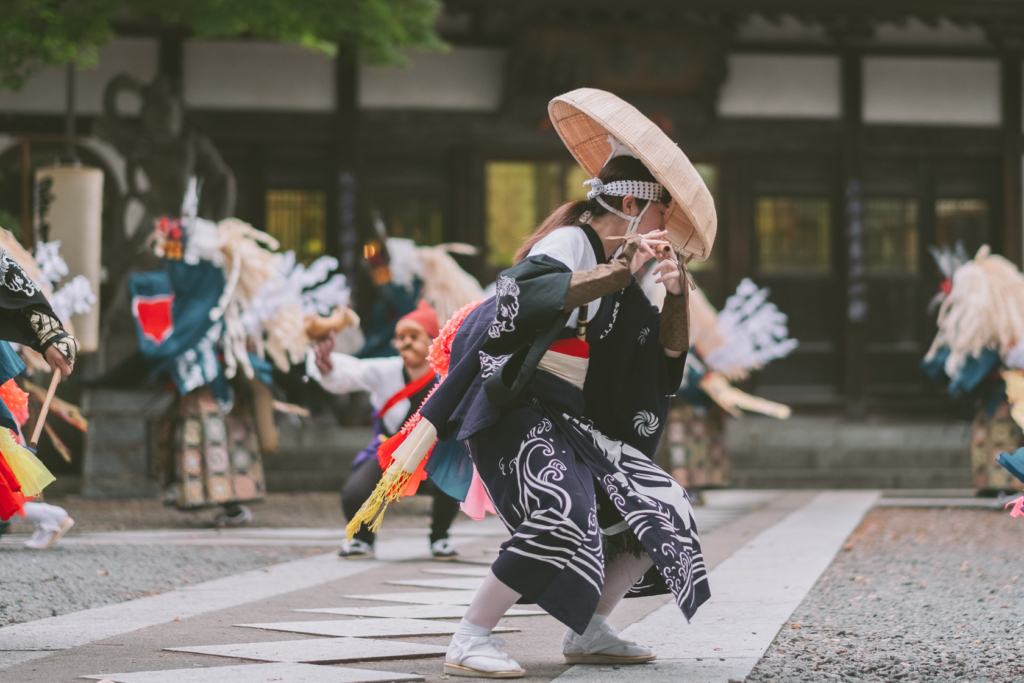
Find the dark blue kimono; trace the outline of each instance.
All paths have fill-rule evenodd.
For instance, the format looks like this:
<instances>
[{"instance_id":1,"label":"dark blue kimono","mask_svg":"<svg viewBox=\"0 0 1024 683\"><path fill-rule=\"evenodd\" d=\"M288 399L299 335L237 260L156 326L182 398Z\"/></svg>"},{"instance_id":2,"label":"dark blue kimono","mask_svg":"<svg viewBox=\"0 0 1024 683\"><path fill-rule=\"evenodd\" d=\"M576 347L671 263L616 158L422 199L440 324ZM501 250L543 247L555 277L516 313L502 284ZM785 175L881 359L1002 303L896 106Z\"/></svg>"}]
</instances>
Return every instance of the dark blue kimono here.
<instances>
[{"instance_id":1,"label":"dark blue kimono","mask_svg":"<svg viewBox=\"0 0 1024 683\"><path fill-rule=\"evenodd\" d=\"M602 589L606 557L601 534L630 534L654 561L654 568L633 589L644 594L671 592L688 620L710 594L691 507L683 488L652 461L668 412L669 399L681 382L686 357L669 359L658 341L660 316L634 279L626 289L606 296L587 330L591 361L583 391L536 366L553 341L575 334L566 324L570 314L562 311L572 273L563 263L544 255L526 259L499 275L496 296L477 307L462 324L453 343L449 375L420 411L437 429L440 440L463 440L497 511L512 534L491 569L500 580L581 634L594 613ZM598 510L598 500L605 500L612 508Z\"/></svg>"}]
</instances>

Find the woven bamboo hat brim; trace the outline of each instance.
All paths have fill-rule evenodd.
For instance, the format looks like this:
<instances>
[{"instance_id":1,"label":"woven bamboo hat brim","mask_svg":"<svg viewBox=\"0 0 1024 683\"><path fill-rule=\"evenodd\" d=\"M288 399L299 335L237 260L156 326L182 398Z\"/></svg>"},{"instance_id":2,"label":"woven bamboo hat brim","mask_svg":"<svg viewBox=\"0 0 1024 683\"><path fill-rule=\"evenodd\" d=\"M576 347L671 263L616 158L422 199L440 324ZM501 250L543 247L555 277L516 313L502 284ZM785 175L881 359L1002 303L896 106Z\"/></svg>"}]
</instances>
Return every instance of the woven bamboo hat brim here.
<instances>
[{"instance_id":1,"label":"woven bamboo hat brim","mask_svg":"<svg viewBox=\"0 0 1024 683\"><path fill-rule=\"evenodd\" d=\"M703 261L710 255L717 229L717 217L712 196L696 169L679 147L656 125L634 107L613 94L597 89L581 88L555 98L549 104L548 109L551 121L561 138L580 165L593 177L597 177L612 151L607 138L610 133L632 151L670 193L672 200L665 213L664 224L670 243L682 254Z\"/></svg>"}]
</instances>

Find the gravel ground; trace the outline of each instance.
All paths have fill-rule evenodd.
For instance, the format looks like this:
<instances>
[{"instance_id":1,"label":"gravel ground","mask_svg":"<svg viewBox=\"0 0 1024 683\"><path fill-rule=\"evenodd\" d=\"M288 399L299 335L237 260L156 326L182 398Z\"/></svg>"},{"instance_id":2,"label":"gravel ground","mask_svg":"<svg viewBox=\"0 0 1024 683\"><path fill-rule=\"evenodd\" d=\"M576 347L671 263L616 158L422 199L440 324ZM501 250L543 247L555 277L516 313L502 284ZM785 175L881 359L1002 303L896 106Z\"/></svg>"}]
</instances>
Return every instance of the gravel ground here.
<instances>
[{"instance_id":1,"label":"gravel ground","mask_svg":"<svg viewBox=\"0 0 1024 683\"><path fill-rule=\"evenodd\" d=\"M1024 659L1019 653L1024 643L1024 565L1021 561L1024 522L1001 512L943 509L920 510L881 508L870 512L839 555L778 635L771 647L746 680L750 683L789 683L795 681L1024 681Z\"/></svg>"},{"instance_id":2,"label":"gravel ground","mask_svg":"<svg viewBox=\"0 0 1024 683\"><path fill-rule=\"evenodd\" d=\"M48 497L45 502L64 507L75 520L75 526L71 533L152 529L186 529L209 528L221 508L184 511L164 505L156 499L91 499L78 496ZM343 526L339 495L331 493L272 494L265 501L248 504L254 518L249 526L274 528L312 527L317 528ZM389 507L387 523L389 527L429 527L430 496L413 496ZM31 533L34 526L15 517L11 533ZM466 519L460 516L457 522Z\"/></svg>"},{"instance_id":3,"label":"gravel ground","mask_svg":"<svg viewBox=\"0 0 1024 683\"><path fill-rule=\"evenodd\" d=\"M322 549L293 549L229 548L198 546L58 546L46 551L32 551L8 540L0 544L0 627L124 601L319 553Z\"/></svg>"}]
</instances>

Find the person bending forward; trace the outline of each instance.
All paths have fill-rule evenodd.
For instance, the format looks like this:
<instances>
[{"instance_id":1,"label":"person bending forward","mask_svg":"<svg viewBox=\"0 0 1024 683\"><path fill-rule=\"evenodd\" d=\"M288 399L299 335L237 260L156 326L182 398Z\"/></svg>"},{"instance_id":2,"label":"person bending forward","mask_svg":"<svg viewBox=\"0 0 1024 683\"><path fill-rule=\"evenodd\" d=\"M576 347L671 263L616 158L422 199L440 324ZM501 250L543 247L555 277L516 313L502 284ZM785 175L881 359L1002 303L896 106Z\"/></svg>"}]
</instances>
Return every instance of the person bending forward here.
<instances>
[{"instance_id":1,"label":"person bending forward","mask_svg":"<svg viewBox=\"0 0 1024 683\"><path fill-rule=\"evenodd\" d=\"M417 309L400 319L396 327L394 343L399 353L398 357L362 359L333 352L333 336L321 343L307 358L307 374L333 393L368 391L374 410L374 438L355 458L352 472L341 490L342 509L347 519L351 519L373 491L383 474L377 456L377 447L387 438L395 434L417 409L438 381L427 359L431 340L438 335L438 325L434 309L422 301ZM449 537L449 529L459 509L459 502L433 486L432 526L429 539L432 556L440 560L451 560L457 558L457 552ZM374 557L375 535L364 523L351 541L345 541L337 554L344 559L360 559Z\"/></svg>"}]
</instances>

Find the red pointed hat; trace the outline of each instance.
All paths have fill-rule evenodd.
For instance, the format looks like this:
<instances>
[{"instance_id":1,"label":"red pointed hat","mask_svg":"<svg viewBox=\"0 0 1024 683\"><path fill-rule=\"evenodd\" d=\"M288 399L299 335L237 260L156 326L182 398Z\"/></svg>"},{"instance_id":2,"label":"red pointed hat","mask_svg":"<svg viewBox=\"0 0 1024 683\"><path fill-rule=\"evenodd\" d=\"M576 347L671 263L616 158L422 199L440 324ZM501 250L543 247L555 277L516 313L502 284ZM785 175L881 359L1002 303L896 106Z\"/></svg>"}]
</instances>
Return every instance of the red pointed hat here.
<instances>
[{"instance_id":1,"label":"red pointed hat","mask_svg":"<svg viewBox=\"0 0 1024 683\"><path fill-rule=\"evenodd\" d=\"M419 324L428 334L433 339L437 337L440 331L436 313L433 307L428 304L425 300L420 300L416 309L410 313L401 318L399 322L407 321Z\"/></svg>"}]
</instances>

